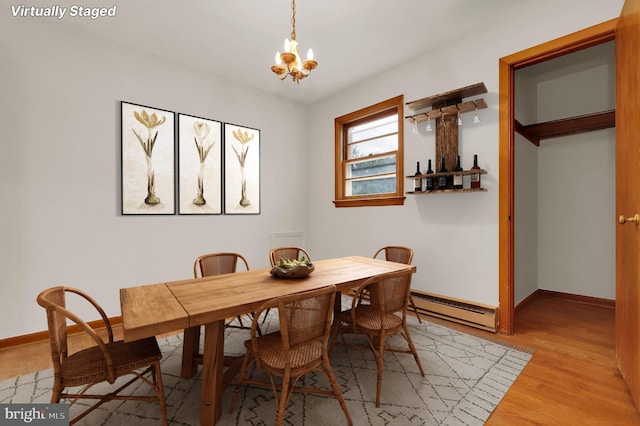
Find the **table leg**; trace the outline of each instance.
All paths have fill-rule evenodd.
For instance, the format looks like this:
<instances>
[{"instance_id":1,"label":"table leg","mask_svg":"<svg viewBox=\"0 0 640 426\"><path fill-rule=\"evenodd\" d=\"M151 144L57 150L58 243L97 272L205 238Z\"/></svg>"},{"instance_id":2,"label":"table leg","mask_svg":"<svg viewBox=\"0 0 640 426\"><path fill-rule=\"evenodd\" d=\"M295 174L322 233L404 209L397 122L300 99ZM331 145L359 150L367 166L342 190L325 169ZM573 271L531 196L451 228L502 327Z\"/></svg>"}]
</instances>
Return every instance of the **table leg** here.
<instances>
[{"instance_id":1,"label":"table leg","mask_svg":"<svg viewBox=\"0 0 640 426\"><path fill-rule=\"evenodd\" d=\"M338 314L339 315L342 311L342 293L341 291L337 291L335 295L334 304L334 314L333 321L331 327L331 336L333 336L336 331L336 327L340 327L339 321L337 321ZM333 347L332 343L330 347Z\"/></svg>"},{"instance_id":2,"label":"table leg","mask_svg":"<svg viewBox=\"0 0 640 426\"><path fill-rule=\"evenodd\" d=\"M197 364L195 359L199 352L200 332L200 326L184 329L184 334L183 347L182 360L181 377L186 378L191 378L197 373Z\"/></svg>"},{"instance_id":3,"label":"table leg","mask_svg":"<svg viewBox=\"0 0 640 426\"><path fill-rule=\"evenodd\" d=\"M205 333L202 382L202 392L200 425L214 425L216 421L220 418L222 410L223 377L224 355L224 321L222 320L205 325Z\"/></svg>"}]
</instances>

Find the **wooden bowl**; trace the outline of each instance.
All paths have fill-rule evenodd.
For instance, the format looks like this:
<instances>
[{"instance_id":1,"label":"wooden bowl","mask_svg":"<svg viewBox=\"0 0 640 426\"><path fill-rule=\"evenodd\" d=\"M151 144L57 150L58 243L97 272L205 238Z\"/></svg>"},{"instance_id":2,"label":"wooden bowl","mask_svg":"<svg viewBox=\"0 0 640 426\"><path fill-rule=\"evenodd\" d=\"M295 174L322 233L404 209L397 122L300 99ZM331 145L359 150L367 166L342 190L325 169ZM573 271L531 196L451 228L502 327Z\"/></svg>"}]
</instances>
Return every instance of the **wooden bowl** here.
<instances>
[{"instance_id":1,"label":"wooden bowl","mask_svg":"<svg viewBox=\"0 0 640 426\"><path fill-rule=\"evenodd\" d=\"M308 276L316 268L312 263L304 265L304 264L299 265L294 268L286 268L278 266L274 266L270 271L271 275L278 278L292 279L293 278L302 278Z\"/></svg>"}]
</instances>

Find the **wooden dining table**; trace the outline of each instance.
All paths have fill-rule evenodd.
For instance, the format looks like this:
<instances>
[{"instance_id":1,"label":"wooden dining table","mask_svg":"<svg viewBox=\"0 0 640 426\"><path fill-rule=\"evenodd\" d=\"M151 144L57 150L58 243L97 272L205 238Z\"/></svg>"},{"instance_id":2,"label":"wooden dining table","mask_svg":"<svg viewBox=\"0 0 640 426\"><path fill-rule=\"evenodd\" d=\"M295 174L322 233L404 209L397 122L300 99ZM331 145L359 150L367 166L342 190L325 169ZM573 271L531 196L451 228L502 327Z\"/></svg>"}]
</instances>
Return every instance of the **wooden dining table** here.
<instances>
[{"instance_id":1,"label":"wooden dining table","mask_svg":"<svg viewBox=\"0 0 640 426\"><path fill-rule=\"evenodd\" d=\"M273 277L267 268L178 281L139 286L120 289L120 299L125 342L190 328L204 326L204 342L200 425L213 425L222 415L222 397L225 383L231 382L228 376L225 382L224 331L225 319L253 312L264 302L279 296L335 285L338 292L356 287L368 278L398 271L416 271L415 266L358 256L350 256L313 262L316 270L308 276L298 279L282 279ZM189 376L196 372L193 355L199 349L192 347L198 342L191 340L184 343L182 376ZM335 307L339 309L339 296Z\"/></svg>"}]
</instances>

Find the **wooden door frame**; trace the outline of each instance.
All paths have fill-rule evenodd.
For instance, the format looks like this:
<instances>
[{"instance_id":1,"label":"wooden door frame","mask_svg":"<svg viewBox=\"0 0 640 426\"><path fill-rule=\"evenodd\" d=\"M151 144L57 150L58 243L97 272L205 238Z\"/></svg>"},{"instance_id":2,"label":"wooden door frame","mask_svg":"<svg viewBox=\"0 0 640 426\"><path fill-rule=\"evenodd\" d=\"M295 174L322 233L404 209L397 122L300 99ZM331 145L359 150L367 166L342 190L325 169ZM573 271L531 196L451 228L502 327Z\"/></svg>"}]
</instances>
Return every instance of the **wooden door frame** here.
<instances>
[{"instance_id":1,"label":"wooden door frame","mask_svg":"<svg viewBox=\"0 0 640 426\"><path fill-rule=\"evenodd\" d=\"M506 334L513 334L515 330L514 315L514 173L514 150L515 136L514 132L515 108L514 73L517 69L561 56L615 39L615 31L618 19L616 18L571 34L499 59L499 219L499 321L498 332Z\"/></svg>"}]
</instances>

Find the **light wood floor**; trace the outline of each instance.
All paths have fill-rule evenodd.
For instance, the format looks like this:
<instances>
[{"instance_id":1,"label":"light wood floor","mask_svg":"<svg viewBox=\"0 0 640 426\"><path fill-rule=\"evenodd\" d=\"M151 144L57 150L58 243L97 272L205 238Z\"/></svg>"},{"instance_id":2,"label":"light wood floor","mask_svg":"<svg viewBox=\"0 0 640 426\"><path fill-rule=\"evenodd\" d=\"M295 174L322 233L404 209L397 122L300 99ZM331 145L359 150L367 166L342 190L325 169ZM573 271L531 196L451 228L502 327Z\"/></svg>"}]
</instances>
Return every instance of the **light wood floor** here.
<instances>
[{"instance_id":1,"label":"light wood floor","mask_svg":"<svg viewBox=\"0 0 640 426\"><path fill-rule=\"evenodd\" d=\"M516 316L516 333L512 336L505 336L503 340L516 345L521 345L535 350L533 357L491 416L486 424L491 426L518 425L640 425L640 416L618 369L615 354L615 314L614 309L555 298L539 297L523 308Z\"/></svg>"},{"instance_id":2,"label":"light wood floor","mask_svg":"<svg viewBox=\"0 0 640 426\"><path fill-rule=\"evenodd\" d=\"M640 425L640 416L629 394L618 370L615 358L614 309L554 298L539 297L520 310L516 317L516 333L512 336L501 336L435 319L430 320L465 332L535 350L533 357L491 416L486 424L490 426L539 425ZM44 342L15 348L0 349L0 380L50 367L48 343Z\"/></svg>"}]
</instances>

